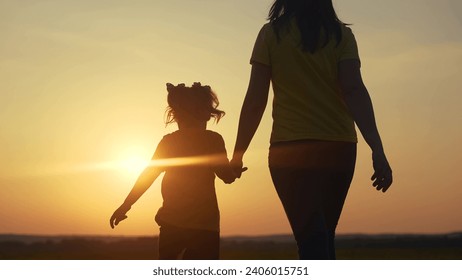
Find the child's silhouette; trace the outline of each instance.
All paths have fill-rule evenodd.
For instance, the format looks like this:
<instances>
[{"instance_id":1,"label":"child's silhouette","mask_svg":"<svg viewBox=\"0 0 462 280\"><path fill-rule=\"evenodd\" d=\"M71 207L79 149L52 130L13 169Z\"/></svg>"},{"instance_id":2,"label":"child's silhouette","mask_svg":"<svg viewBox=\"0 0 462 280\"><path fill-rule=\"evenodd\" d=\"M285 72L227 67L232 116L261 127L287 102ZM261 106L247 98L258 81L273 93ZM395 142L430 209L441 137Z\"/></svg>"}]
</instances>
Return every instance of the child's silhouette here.
<instances>
[{"instance_id":1,"label":"child's silhouette","mask_svg":"<svg viewBox=\"0 0 462 280\"><path fill-rule=\"evenodd\" d=\"M163 198L163 205L158 211L155 220L160 225L159 244L159 259L175 259L180 258L182 253L184 259L219 259L219 212L214 184L215 174L227 184L235 180L236 176L229 164L223 138L217 133L206 129L207 122L212 117L218 122L225 113L217 108L219 103L216 96L209 86L203 86L199 83L194 83L192 87L187 87L183 84L176 86L167 83L168 97L167 124L176 122L179 129L171 134L165 135L158 145L151 162L141 174L122 205L116 210L110 219L110 224L112 228L127 217L126 213L161 173L165 172L161 190Z\"/></svg>"}]
</instances>

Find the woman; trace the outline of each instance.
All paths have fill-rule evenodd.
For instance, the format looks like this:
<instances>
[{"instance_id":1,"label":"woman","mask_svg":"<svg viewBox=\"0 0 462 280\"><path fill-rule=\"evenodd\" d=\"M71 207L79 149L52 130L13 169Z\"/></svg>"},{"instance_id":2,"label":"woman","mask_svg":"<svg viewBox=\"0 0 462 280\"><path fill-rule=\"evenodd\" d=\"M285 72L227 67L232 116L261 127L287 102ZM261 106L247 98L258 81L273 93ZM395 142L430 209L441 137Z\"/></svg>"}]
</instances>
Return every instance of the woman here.
<instances>
[{"instance_id":1,"label":"woman","mask_svg":"<svg viewBox=\"0 0 462 280\"><path fill-rule=\"evenodd\" d=\"M352 31L338 19L331 0L276 0L269 11L269 22L263 26L256 40L251 59L252 67L250 81L242 109L232 163L238 176L242 166L243 157L260 122L267 103L270 80L274 89L273 111L273 124L270 142L269 165L272 179L289 221L296 240L300 259L335 259L334 237L336 228L353 175L356 157L356 142L355 122L372 151L374 173L372 177L373 185L377 190L385 192L392 183L392 172L386 157L376 125L371 100L362 80L357 46Z\"/></svg>"}]
</instances>

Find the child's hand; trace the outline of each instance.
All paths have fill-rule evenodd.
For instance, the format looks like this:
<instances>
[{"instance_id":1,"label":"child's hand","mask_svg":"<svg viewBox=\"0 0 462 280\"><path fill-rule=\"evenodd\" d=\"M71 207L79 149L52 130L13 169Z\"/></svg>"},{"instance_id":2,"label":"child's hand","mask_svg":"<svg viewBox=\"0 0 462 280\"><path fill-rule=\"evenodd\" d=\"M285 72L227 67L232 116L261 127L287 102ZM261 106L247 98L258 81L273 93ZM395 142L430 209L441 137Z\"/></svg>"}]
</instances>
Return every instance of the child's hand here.
<instances>
[{"instance_id":1,"label":"child's hand","mask_svg":"<svg viewBox=\"0 0 462 280\"><path fill-rule=\"evenodd\" d=\"M110 219L110 224L111 228L113 228L118 225L121 221L127 218L127 217L126 213L130 210L130 206L122 205L113 213L113 214Z\"/></svg>"},{"instance_id":2,"label":"child's hand","mask_svg":"<svg viewBox=\"0 0 462 280\"><path fill-rule=\"evenodd\" d=\"M227 178L226 178L221 179L223 180L225 184L229 184L233 183L236 179L240 178L240 174L243 172L244 172L249 168L245 167L241 167L239 176L236 174L235 170L232 170L231 172L232 174L233 175Z\"/></svg>"},{"instance_id":3,"label":"child's hand","mask_svg":"<svg viewBox=\"0 0 462 280\"><path fill-rule=\"evenodd\" d=\"M237 178L240 178L243 172L244 172L248 169L247 167L243 167L243 163L242 160L238 160L232 159L230 163L231 166Z\"/></svg>"},{"instance_id":4,"label":"child's hand","mask_svg":"<svg viewBox=\"0 0 462 280\"><path fill-rule=\"evenodd\" d=\"M224 178L222 179L225 184L231 184L235 181L236 177L234 176L235 177Z\"/></svg>"}]
</instances>

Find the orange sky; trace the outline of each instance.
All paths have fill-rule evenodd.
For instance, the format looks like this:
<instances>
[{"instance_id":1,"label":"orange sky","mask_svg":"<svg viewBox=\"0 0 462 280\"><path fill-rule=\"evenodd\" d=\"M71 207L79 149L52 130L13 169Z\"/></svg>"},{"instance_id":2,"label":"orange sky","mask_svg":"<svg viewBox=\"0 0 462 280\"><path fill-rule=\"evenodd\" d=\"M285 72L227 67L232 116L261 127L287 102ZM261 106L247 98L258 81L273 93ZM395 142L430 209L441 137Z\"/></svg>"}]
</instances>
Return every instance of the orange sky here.
<instances>
[{"instance_id":1,"label":"orange sky","mask_svg":"<svg viewBox=\"0 0 462 280\"><path fill-rule=\"evenodd\" d=\"M163 135L175 129L174 124L166 128L163 122L166 99L165 82L190 84L196 81L211 85L220 98L220 108L228 113L218 125L210 124L209 128L222 134L230 153L234 143L239 112L248 82L250 51L272 1L212 1L118 1L4 1L0 0L0 155L0 233L57 234L155 234L159 231L152 218L161 204L160 178L131 210L128 219L115 230L110 229L108 220L113 211L124 199L142 168L139 163L148 160ZM462 164L461 141L462 101L459 78L462 61L462 4L457 0L361 1L336 1L340 18L352 25L359 44L364 78L374 102L377 120L395 177L395 183L387 194L378 193L370 187L371 163L369 150L360 138L357 169L338 229L338 233L428 233L462 231L462 192L459 168ZM245 159L249 170L232 185L216 184L222 218L222 235L245 235L289 233L289 227L271 182L266 162L271 117L268 109Z\"/></svg>"}]
</instances>

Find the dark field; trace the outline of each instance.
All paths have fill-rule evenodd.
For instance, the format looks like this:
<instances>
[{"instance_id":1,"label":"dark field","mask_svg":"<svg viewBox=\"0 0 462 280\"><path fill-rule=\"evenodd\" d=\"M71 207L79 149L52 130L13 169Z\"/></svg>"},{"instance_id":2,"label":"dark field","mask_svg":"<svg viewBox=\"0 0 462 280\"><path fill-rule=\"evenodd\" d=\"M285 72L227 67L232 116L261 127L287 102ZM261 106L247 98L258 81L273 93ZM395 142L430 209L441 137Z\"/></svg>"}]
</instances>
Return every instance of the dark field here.
<instances>
[{"instance_id":1,"label":"dark field","mask_svg":"<svg viewBox=\"0 0 462 280\"><path fill-rule=\"evenodd\" d=\"M45 236L0 235L0 259L9 260L103 260L157 259L157 237L122 237L60 236L55 237ZM337 236L337 258L347 260L462 260L462 232L453 234L435 235L343 235ZM288 259L297 259L296 246L291 236L267 236L265 237L228 237L222 238L221 247L221 259L256 259L260 260L269 259L283 260Z\"/></svg>"}]
</instances>

